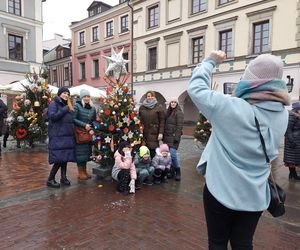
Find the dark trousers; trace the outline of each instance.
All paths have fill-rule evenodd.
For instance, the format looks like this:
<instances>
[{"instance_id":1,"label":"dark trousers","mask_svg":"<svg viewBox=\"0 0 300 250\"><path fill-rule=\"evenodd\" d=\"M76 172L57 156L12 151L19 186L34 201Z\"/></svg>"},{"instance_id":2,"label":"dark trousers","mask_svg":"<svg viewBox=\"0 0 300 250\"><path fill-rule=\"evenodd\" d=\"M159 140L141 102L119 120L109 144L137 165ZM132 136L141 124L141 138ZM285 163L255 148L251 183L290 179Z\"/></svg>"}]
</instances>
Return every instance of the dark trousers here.
<instances>
[{"instance_id":1,"label":"dark trousers","mask_svg":"<svg viewBox=\"0 0 300 250\"><path fill-rule=\"evenodd\" d=\"M118 174L118 180L117 191L121 192L121 193L130 191L129 190L129 183L131 178L130 177L130 170L128 169L122 169Z\"/></svg>"},{"instance_id":2,"label":"dark trousers","mask_svg":"<svg viewBox=\"0 0 300 250\"><path fill-rule=\"evenodd\" d=\"M252 240L253 242L253 237L257 224L263 211L255 212L237 211L229 209L217 201L212 195L209 191L206 185L205 185L203 193L203 197L205 213L207 225L209 246L209 250L226 250L229 240L233 250L248 250L253 249Z\"/></svg>"},{"instance_id":3,"label":"dark trousers","mask_svg":"<svg viewBox=\"0 0 300 250\"><path fill-rule=\"evenodd\" d=\"M156 149L149 149L150 153L151 160L152 159L155 157L156 153Z\"/></svg>"}]
</instances>

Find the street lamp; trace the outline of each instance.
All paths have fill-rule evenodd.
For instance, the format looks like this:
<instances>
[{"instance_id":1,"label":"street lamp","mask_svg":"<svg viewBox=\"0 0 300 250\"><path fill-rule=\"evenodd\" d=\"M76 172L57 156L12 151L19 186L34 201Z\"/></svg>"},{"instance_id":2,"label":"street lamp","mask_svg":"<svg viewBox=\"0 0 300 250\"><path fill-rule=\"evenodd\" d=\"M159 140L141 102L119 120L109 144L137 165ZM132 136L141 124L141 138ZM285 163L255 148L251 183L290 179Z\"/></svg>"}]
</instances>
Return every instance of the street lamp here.
<instances>
[{"instance_id":1,"label":"street lamp","mask_svg":"<svg viewBox=\"0 0 300 250\"><path fill-rule=\"evenodd\" d=\"M130 49L131 57L130 63L131 65L131 86L130 84L131 88L131 94L133 98L133 8L130 4L129 2L131 1L127 1L127 4L128 6L131 10L131 28L130 33L131 37L130 41L131 39L131 51Z\"/></svg>"},{"instance_id":2,"label":"street lamp","mask_svg":"<svg viewBox=\"0 0 300 250\"><path fill-rule=\"evenodd\" d=\"M294 83L293 85L294 80L295 79L290 77L292 76L288 75L287 76L288 81L286 85L288 90L288 93L291 93L293 89Z\"/></svg>"}]
</instances>

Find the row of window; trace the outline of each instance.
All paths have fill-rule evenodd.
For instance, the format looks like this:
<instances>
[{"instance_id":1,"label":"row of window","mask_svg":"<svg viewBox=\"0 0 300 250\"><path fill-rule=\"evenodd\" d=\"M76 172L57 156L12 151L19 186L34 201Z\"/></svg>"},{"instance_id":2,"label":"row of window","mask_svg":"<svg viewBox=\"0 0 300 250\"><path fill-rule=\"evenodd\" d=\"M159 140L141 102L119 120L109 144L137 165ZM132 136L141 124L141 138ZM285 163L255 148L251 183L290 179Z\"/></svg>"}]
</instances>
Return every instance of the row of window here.
<instances>
[{"instance_id":1,"label":"row of window","mask_svg":"<svg viewBox=\"0 0 300 250\"><path fill-rule=\"evenodd\" d=\"M92 70L91 75L93 79L99 78L100 74L99 73L99 59L94 59L92 62ZM80 62L79 65L79 80L85 80L86 78L86 63L84 62ZM128 60L128 53L123 53L123 58L126 60ZM128 64L126 64L126 70L129 71L128 68ZM112 75L113 73L112 71L108 74Z\"/></svg>"},{"instance_id":2,"label":"row of window","mask_svg":"<svg viewBox=\"0 0 300 250\"><path fill-rule=\"evenodd\" d=\"M52 81L53 83L57 83L58 81L58 74L56 69L53 69L52 72L53 79ZM64 81L69 81L69 67L64 67Z\"/></svg>"},{"instance_id":3,"label":"row of window","mask_svg":"<svg viewBox=\"0 0 300 250\"><path fill-rule=\"evenodd\" d=\"M105 24L105 38L113 37L114 35L114 22L112 19L111 21L107 21ZM128 15L125 15L120 17L120 33L123 33L128 31L128 25L129 19ZM91 28L91 42L95 42L99 41L100 37L99 26L95 26ZM82 46L86 44L86 38L85 40L86 35L85 31L81 31L80 33L79 31L79 44L77 45Z\"/></svg>"},{"instance_id":4,"label":"row of window","mask_svg":"<svg viewBox=\"0 0 300 250\"><path fill-rule=\"evenodd\" d=\"M269 44L269 20L265 21L256 23L253 24L253 35L252 54L258 54L270 51ZM227 29L229 30L224 30L219 32L219 36L218 49L224 51L229 59L233 57L233 48L232 29ZM191 39L191 49L192 47L191 56L191 63L196 64L200 63L204 58L204 36L200 36ZM157 46L148 48L148 70L157 70Z\"/></svg>"},{"instance_id":5,"label":"row of window","mask_svg":"<svg viewBox=\"0 0 300 250\"><path fill-rule=\"evenodd\" d=\"M159 24L159 6L158 4L148 8L148 28L153 28L158 26ZM207 0L191 0L191 15L193 15L201 12L205 12L207 9ZM218 0L218 5L221 6L231 2L237 1L235 0Z\"/></svg>"}]
</instances>

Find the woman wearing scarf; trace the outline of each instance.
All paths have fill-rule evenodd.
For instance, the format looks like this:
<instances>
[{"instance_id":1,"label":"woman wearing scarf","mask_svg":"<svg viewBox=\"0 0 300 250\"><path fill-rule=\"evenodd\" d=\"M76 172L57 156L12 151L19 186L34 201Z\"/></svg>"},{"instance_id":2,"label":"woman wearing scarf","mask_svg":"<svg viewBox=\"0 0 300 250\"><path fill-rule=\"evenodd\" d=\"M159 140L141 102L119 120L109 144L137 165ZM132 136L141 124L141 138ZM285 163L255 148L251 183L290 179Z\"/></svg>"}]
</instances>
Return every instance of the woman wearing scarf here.
<instances>
[{"instance_id":1,"label":"woman wearing scarf","mask_svg":"<svg viewBox=\"0 0 300 250\"><path fill-rule=\"evenodd\" d=\"M144 127L143 135L146 142L146 146L149 148L150 152L151 159L153 159L155 155L155 150L159 145L159 141L163 139L164 126L165 122L165 116L163 108L158 104L157 100L153 91L149 91L146 93L146 97L141 106L139 110L140 119Z\"/></svg>"},{"instance_id":2,"label":"woman wearing scarf","mask_svg":"<svg viewBox=\"0 0 300 250\"><path fill-rule=\"evenodd\" d=\"M288 121L288 112L283 105L289 105L289 97L285 82L281 80L283 71L283 63L278 57L271 55L260 55L249 64L235 90L234 96L227 96L219 92L210 90L211 75L214 67L225 59L225 53L221 51L213 51L201 64L196 67L189 82L188 93L199 110L205 115L212 125L212 133L199 162L197 166L198 171L205 176L206 182L203 193L204 208L207 224L209 249L227 249L228 240L230 242L232 249L252 249L253 235L262 212L268 208L270 201L270 192L267 180L270 174L270 168L267 164L255 120L257 118L263 138L266 144L266 152L271 161L277 158L279 146L287 127Z\"/></svg>"},{"instance_id":3,"label":"woman wearing scarf","mask_svg":"<svg viewBox=\"0 0 300 250\"><path fill-rule=\"evenodd\" d=\"M289 118L288 127L285 136L284 155L284 159L283 159L285 166L289 168L289 179L300 180L300 176L298 176L296 171L296 167L300 167L300 103L299 101L292 104L292 109L289 113Z\"/></svg>"},{"instance_id":4,"label":"woman wearing scarf","mask_svg":"<svg viewBox=\"0 0 300 250\"><path fill-rule=\"evenodd\" d=\"M170 103L166 113L165 129L164 130L163 140L166 145L167 143L169 147L172 160L172 167L174 168L175 172L175 180L180 182L181 178L181 174L179 161L177 155L177 149L178 149L182 133L184 116L182 111L179 105L178 106L178 102L177 98L171 98Z\"/></svg>"},{"instance_id":5,"label":"woman wearing scarf","mask_svg":"<svg viewBox=\"0 0 300 250\"><path fill-rule=\"evenodd\" d=\"M90 99L90 94L88 90L82 89L80 92L80 98L76 102L74 106L74 117L73 115L75 126L79 127L84 128L91 134L95 133L92 128L92 123L96 118L96 110L92 103ZM78 171L78 180L86 180L92 177L87 172L86 168L87 166L87 162L91 160L90 158L92 154L92 142L88 142L80 144L76 143L76 156Z\"/></svg>"}]
</instances>

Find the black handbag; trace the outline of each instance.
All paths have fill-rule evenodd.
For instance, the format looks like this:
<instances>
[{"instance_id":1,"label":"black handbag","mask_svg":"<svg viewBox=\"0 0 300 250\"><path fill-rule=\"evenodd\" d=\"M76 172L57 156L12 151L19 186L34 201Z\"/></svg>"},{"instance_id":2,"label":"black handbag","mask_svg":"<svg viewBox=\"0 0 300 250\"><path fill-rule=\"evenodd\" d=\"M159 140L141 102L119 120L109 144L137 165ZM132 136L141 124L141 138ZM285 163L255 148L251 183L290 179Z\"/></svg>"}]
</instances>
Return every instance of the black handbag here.
<instances>
[{"instance_id":1,"label":"black handbag","mask_svg":"<svg viewBox=\"0 0 300 250\"><path fill-rule=\"evenodd\" d=\"M269 185L271 198L269 206L267 210L268 210L273 217L277 217L281 216L285 214L285 207L284 203L286 198L286 194L285 192L275 181L271 171L270 172L270 176L268 179L268 183ZM263 149L266 159L267 164L270 166L270 160L266 152L265 142L261 133L259 124L257 119L255 116L255 120L256 126L259 132L259 134Z\"/></svg>"}]
</instances>

